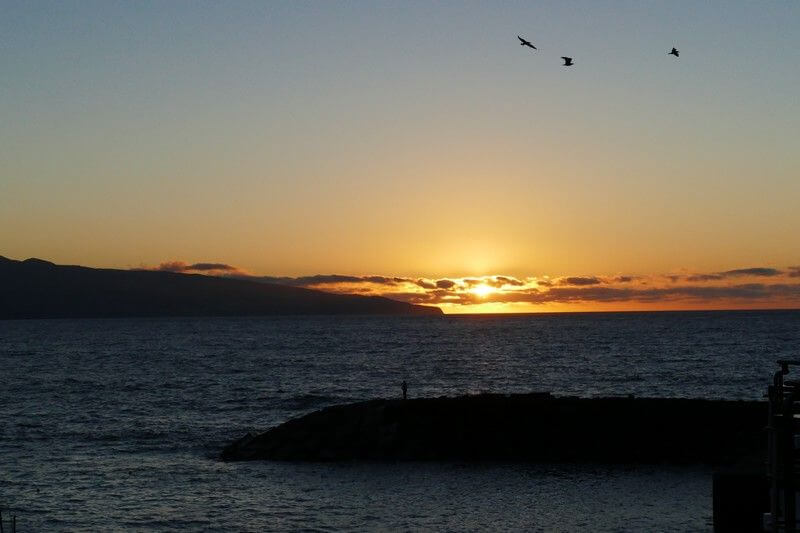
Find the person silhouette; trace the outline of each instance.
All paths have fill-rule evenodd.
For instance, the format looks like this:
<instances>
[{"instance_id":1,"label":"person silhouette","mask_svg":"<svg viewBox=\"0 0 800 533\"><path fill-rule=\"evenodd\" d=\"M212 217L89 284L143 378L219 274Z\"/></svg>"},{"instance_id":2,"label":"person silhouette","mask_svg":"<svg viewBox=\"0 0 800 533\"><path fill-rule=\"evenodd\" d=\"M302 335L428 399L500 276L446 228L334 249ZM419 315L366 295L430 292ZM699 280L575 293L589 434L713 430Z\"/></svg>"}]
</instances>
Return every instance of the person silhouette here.
<instances>
[{"instance_id":1,"label":"person silhouette","mask_svg":"<svg viewBox=\"0 0 800 533\"><path fill-rule=\"evenodd\" d=\"M403 400L406 400L407 398L407 391L408 387L406 381L404 380L401 385L402 392L403 396Z\"/></svg>"}]
</instances>

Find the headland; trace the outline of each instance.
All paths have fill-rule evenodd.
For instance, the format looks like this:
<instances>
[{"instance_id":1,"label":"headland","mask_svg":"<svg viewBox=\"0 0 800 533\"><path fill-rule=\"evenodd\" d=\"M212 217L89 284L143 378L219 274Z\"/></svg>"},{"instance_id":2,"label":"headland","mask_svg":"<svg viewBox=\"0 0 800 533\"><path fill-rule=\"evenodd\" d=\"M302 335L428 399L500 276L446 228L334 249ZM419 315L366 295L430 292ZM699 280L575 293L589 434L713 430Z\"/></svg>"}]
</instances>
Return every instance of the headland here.
<instances>
[{"instance_id":1,"label":"headland","mask_svg":"<svg viewBox=\"0 0 800 533\"><path fill-rule=\"evenodd\" d=\"M34 258L18 261L0 257L0 319L84 318L240 316L287 315L441 315L442 311L437 307L415 305L376 296L336 294L310 289L203 275L143 270L99 269L69 265L60 265Z\"/></svg>"}]
</instances>

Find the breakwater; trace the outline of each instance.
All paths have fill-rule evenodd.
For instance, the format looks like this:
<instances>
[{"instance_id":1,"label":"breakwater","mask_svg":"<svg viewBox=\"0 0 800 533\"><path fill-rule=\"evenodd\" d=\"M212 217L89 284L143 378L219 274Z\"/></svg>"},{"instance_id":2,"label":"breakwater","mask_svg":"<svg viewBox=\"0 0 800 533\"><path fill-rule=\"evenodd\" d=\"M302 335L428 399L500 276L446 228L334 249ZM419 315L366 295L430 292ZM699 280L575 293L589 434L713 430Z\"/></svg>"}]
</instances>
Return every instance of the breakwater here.
<instances>
[{"instance_id":1,"label":"breakwater","mask_svg":"<svg viewBox=\"0 0 800 533\"><path fill-rule=\"evenodd\" d=\"M349 460L438 460L617 463L622 464L725 464L763 456L768 405L764 402L649 398L597 398L555 397L547 393L505 395L497 394L400 400L374 400L326 408L284 423L258 435L249 434L228 445L221 453L222 460L255 460L324 461Z\"/></svg>"}]
</instances>

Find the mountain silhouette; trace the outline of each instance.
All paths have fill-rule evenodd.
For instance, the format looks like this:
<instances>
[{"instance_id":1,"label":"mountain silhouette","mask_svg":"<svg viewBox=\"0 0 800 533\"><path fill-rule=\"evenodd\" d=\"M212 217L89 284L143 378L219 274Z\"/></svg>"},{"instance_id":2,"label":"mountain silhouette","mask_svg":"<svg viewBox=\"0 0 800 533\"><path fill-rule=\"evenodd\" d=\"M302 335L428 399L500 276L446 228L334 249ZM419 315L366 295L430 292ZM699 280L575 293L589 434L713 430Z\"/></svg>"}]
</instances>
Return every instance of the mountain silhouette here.
<instances>
[{"instance_id":1,"label":"mountain silhouette","mask_svg":"<svg viewBox=\"0 0 800 533\"><path fill-rule=\"evenodd\" d=\"M160 316L235 316L335 314L430 315L443 314L438 308L410 304L376 296L342 295L302 288L192 274L139 270L97 269L79 266L65 266L34 258L18 261L0 256L0 319L55 318L151 317Z\"/></svg>"}]
</instances>

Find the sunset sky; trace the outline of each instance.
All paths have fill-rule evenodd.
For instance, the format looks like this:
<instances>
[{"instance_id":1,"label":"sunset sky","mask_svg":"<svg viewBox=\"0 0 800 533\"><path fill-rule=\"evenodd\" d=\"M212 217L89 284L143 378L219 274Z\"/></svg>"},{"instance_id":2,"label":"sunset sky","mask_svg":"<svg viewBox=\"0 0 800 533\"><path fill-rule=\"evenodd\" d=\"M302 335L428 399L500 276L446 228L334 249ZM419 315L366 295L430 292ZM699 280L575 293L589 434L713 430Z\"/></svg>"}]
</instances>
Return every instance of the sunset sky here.
<instances>
[{"instance_id":1,"label":"sunset sky","mask_svg":"<svg viewBox=\"0 0 800 533\"><path fill-rule=\"evenodd\" d=\"M800 2L245 2L9 2L0 13L0 255L16 259L38 257L58 263L117 268L151 268L252 278L340 292L384 295L459 312L800 307ZM519 46L517 34L532 41L538 52ZM574 57L574 67L561 67L560 55ZM666 54L673 45L681 51L680 59Z\"/></svg>"}]
</instances>

